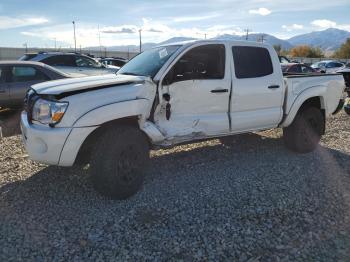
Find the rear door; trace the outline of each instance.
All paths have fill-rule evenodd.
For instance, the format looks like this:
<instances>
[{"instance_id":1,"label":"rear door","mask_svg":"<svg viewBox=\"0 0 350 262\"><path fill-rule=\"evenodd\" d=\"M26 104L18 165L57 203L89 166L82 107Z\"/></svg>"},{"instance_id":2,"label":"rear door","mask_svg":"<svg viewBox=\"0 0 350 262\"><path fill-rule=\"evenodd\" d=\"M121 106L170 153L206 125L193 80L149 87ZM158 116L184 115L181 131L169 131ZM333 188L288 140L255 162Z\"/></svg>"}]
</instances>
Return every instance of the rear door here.
<instances>
[{"instance_id":1,"label":"rear door","mask_svg":"<svg viewBox=\"0 0 350 262\"><path fill-rule=\"evenodd\" d=\"M282 118L283 111L282 109L284 89L283 86L283 79L280 64L272 61L277 61L278 57L272 50L266 47L246 46L232 46L232 57L233 67L232 78L233 78L230 114L231 118L231 126L233 132L245 131L276 127ZM271 55L273 55L274 60L271 59Z\"/></svg>"}]
</instances>

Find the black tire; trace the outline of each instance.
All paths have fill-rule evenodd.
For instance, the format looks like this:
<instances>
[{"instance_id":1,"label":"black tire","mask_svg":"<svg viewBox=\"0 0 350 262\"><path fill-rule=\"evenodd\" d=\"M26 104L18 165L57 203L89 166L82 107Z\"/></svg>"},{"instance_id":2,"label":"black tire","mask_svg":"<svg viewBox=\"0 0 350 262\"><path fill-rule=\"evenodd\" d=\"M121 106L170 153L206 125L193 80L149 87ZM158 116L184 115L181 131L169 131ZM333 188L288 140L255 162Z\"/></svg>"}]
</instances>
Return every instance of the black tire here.
<instances>
[{"instance_id":1,"label":"black tire","mask_svg":"<svg viewBox=\"0 0 350 262\"><path fill-rule=\"evenodd\" d=\"M139 129L129 126L120 126L118 127L111 127L103 133L97 142L93 150L90 165L92 183L94 188L103 195L113 199L125 199L135 194L142 186L144 178L144 170L147 166L149 158L149 145L146 137Z\"/></svg>"},{"instance_id":2,"label":"black tire","mask_svg":"<svg viewBox=\"0 0 350 262\"><path fill-rule=\"evenodd\" d=\"M350 104L346 104L344 107L344 111L349 115L350 115Z\"/></svg>"},{"instance_id":3,"label":"black tire","mask_svg":"<svg viewBox=\"0 0 350 262\"><path fill-rule=\"evenodd\" d=\"M320 109L313 107L309 107L300 110L291 125L283 129L283 136L286 147L291 150L300 153L307 153L311 152L315 150L321 138L325 131L325 120L323 115Z\"/></svg>"}]
</instances>

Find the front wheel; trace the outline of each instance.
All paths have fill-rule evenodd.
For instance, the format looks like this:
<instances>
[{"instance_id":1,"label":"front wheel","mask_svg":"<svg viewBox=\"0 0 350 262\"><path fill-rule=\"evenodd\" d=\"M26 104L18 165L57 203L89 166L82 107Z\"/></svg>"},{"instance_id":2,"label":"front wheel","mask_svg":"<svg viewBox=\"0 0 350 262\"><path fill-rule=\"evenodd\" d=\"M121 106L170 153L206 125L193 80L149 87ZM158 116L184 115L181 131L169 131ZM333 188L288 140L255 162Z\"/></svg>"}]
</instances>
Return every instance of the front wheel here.
<instances>
[{"instance_id":1,"label":"front wheel","mask_svg":"<svg viewBox=\"0 0 350 262\"><path fill-rule=\"evenodd\" d=\"M102 135L95 146L90 163L91 167L91 177L94 188L103 195L115 199L125 199L135 194L141 187L143 183L145 169L149 159L149 145L146 137L139 129L129 126L120 126L118 127L112 127L106 130Z\"/></svg>"},{"instance_id":2,"label":"front wheel","mask_svg":"<svg viewBox=\"0 0 350 262\"><path fill-rule=\"evenodd\" d=\"M307 153L313 151L317 146L325 130L325 120L323 115L320 109L314 107L310 107L301 110L296 116L294 120L291 125L283 129L283 136L286 147L291 150L300 153Z\"/></svg>"}]
</instances>

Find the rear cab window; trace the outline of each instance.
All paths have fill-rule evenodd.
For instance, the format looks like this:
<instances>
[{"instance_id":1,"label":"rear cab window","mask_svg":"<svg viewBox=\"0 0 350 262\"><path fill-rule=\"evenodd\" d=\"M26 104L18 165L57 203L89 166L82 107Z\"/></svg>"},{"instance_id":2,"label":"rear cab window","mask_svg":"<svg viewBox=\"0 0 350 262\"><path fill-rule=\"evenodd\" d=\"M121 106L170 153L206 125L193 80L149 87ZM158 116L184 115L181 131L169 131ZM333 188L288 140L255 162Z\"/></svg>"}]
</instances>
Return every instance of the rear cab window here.
<instances>
[{"instance_id":1,"label":"rear cab window","mask_svg":"<svg viewBox=\"0 0 350 262\"><path fill-rule=\"evenodd\" d=\"M266 48L262 47L240 46L233 46L232 48L233 56L235 71L236 78L240 79L251 78L255 78L267 76L273 74L273 66L270 54Z\"/></svg>"}]
</instances>

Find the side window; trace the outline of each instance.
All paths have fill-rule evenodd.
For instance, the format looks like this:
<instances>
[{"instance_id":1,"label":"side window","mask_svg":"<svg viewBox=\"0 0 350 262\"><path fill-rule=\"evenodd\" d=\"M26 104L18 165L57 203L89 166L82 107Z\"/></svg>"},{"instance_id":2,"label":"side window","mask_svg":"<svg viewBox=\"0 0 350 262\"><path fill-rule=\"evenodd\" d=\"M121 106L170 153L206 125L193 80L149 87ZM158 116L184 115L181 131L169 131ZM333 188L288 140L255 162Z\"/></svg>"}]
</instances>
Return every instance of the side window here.
<instances>
[{"instance_id":1,"label":"side window","mask_svg":"<svg viewBox=\"0 0 350 262\"><path fill-rule=\"evenodd\" d=\"M42 60L43 63L53 66L76 66L75 61L73 56L67 55L54 55Z\"/></svg>"},{"instance_id":2,"label":"side window","mask_svg":"<svg viewBox=\"0 0 350 262\"><path fill-rule=\"evenodd\" d=\"M335 66L338 67L342 67L344 65L340 63L335 63Z\"/></svg>"},{"instance_id":3,"label":"side window","mask_svg":"<svg viewBox=\"0 0 350 262\"><path fill-rule=\"evenodd\" d=\"M80 56L76 56L75 59L76 65L79 67L92 67L96 68L100 66L99 65L97 62L92 59L86 57Z\"/></svg>"},{"instance_id":4,"label":"side window","mask_svg":"<svg viewBox=\"0 0 350 262\"><path fill-rule=\"evenodd\" d=\"M273 67L270 55L266 48L257 47L239 46L232 47L236 78L240 79L261 77L269 75L273 73Z\"/></svg>"},{"instance_id":5,"label":"side window","mask_svg":"<svg viewBox=\"0 0 350 262\"><path fill-rule=\"evenodd\" d=\"M292 72L298 73L302 73L302 69L300 65L294 65L293 67L293 71Z\"/></svg>"},{"instance_id":6,"label":"side window","mask_svg":"<svg viewBox=\"0 0 350 262\"><path fill-rule=\"evenodd\" d=\"M318 66L320 68L324 68L326 65L326 63L319 63Z\"/></svg>"},{"instance_id":7,"label":"side window","mask_svg":"<svg viewBox=\"0 0 350 262\"><path fill-rule=\"evenodd\" d=\"M177 62L167 75L166 80L168 83L175 82L190 80L211 79L220 79L224 78L225 70L225 46L220 44L209 45L196 47L192 49L182 56Z\"/></svg>"},{"instance_id":8,"label":"side window","mask_svg":"<svg viewBox=\"0 0 350 262\"><path fill-rule=\"evenodd\" d=\"M301 64L301 69L302 73L310 73L314 71L310 68L306 66L302 65Z\"/></svg>"},{"instance_id":9,"label":"side window","mask_svg":"<svg viewBox=\"0 0 350 262\"><path fill-rule=\"evenodd\" d=\"M44 80L42 81L48 80L48 77L44 74L36 69L32 67L17 66L13 66L11 72L11 82L22 82L33 81L37 81Z\"/></svg>"}]
</instances>

